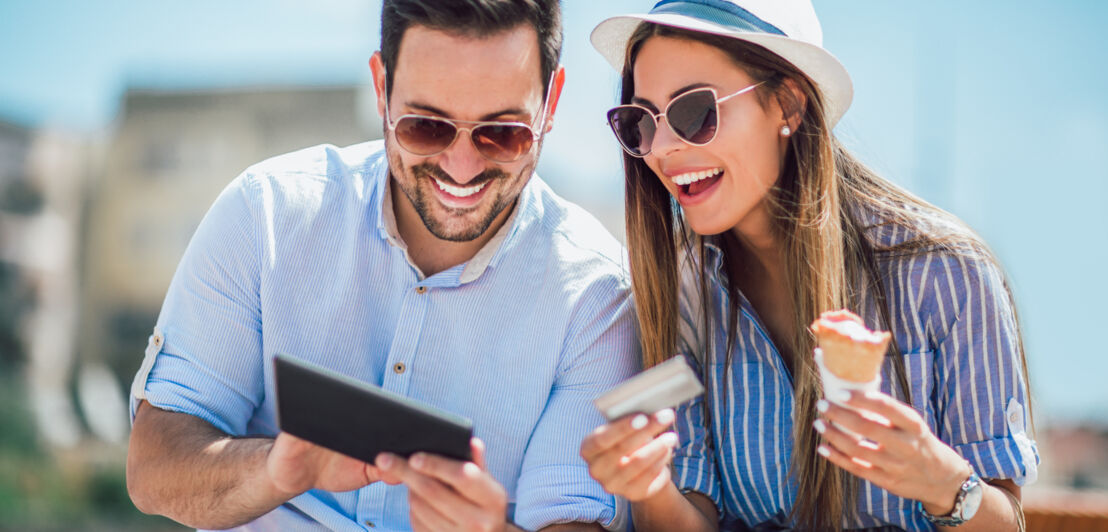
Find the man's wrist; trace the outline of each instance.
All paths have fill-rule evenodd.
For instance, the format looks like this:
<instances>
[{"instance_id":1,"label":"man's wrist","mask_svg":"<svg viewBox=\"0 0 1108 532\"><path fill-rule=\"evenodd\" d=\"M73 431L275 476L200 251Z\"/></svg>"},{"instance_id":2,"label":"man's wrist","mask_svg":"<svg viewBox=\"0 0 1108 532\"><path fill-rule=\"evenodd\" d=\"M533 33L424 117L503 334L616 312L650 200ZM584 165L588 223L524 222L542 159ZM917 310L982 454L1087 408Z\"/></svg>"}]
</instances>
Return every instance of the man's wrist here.
<instances>
[{"instance_id":1,"label":"man's wrist","mask_svg":"<svg viewBox=\"0 0 1108 532\"><path fill-rule=\"evenodd\" d=\"M265 488L267 494L266 499L279 500L278 505L288 501L304 492L302 491L298 492L285 489L274 476L271 468L270 457L276 443L276 438L251 438L259 441L259 449L258 451L261 456L261 466L257 481Z\"/></svg>"}]
</instances>

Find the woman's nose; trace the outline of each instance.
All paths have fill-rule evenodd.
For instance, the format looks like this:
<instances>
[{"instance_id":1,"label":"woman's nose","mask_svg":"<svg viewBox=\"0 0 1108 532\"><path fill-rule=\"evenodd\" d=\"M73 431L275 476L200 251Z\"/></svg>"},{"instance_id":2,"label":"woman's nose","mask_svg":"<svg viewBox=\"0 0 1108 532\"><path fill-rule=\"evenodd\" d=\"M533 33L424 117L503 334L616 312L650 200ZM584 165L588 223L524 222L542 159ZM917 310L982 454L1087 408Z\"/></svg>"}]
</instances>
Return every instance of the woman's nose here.
<instances>
[{"instance_id":1,"label":"woman's nose","mask_svg":"<svg viewBox=\"0 0 1108 532\"><path fill-rule=\"evenodd\" d=\"M656 130L651 143L651 154L660 157L664 157L677 150L688 145L676 135L665 121L665 117L659 117L656 123Z\"/></svg>"}]
</instances>

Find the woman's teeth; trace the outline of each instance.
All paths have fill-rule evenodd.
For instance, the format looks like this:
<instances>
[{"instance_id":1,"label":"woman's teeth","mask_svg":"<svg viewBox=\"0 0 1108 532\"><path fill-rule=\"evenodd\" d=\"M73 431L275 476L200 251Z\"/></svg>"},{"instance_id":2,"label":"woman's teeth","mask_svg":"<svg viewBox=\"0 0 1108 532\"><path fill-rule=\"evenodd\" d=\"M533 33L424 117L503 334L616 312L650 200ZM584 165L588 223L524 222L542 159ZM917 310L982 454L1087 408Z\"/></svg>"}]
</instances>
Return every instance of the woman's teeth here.
<instances>
[{"instance_id":1,"label":"woman's teeth","mask_svg":"<svg viewBox=\"0 0 1108 532\"><path fill-rule=\"evenodd\" d=\"M719 175L723 172L723 168L716 168L707 170L685 173L670 177L675 184L683 186L705 179Z\"/></svg>"},{"instance_id":2,"label":"woman's teeth","mask_svg":"<svg viewBox=\"0 0 1108 532\"><path fill-rule=\"evenodd\" d=\"M477 193L483 189L490 181L485 181L477 185L469 187L459 187L448 184L438 179L435 179L436 183L442 190L455 197L467 197Z\"/></svg>"}]
</instances>

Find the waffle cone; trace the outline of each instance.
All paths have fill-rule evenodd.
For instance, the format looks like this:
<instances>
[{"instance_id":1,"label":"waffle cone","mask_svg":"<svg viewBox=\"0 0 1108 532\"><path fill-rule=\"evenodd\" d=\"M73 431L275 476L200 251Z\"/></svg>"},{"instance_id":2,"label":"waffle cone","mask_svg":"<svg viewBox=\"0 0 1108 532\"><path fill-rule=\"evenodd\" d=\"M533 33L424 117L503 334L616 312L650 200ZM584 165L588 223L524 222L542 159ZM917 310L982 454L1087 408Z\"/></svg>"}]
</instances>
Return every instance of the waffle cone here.
<instances>
[{"instance_id":1,"label":"waffle cone","mask_svg":"<svg viewBox=\"0 0 1108 532\"><path fill-rule=\"evenodd\" d=\"M823 362L827 369L841 379L856 382L870 382L877 378L891 337L890 333L882 331L877 332L867 329L860 318L846 309L837 311L823 313L811 326L811 330L815 333L818 345L822 352Z\"/></svg>"}]
</instances>

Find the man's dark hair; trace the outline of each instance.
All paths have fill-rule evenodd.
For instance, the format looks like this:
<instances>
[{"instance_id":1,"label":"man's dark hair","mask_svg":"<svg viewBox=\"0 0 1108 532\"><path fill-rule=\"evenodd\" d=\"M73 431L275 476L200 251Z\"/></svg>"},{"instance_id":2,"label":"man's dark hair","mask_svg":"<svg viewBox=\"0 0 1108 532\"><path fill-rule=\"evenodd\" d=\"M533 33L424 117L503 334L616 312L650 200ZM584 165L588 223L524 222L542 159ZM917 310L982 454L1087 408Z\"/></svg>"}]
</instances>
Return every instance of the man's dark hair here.
<instances>
[{"instance_id":1,"label":"man's dark hair","mask_svg":"<svg viewBox=\"0 0 1108 532\"><path fill-rule=\"evenodd\" d=\"M392 84L400 45L406 30L414 24L445 32L479 38L512 29L523 23L529 24L536 30L540 55L540 83L545 87L552 73L559 63L562 39L562 30L559 0L385 0L382 7L381 26L381 53L386 72L386 96L391 95Z\"/></svg>"}]
</instances>

